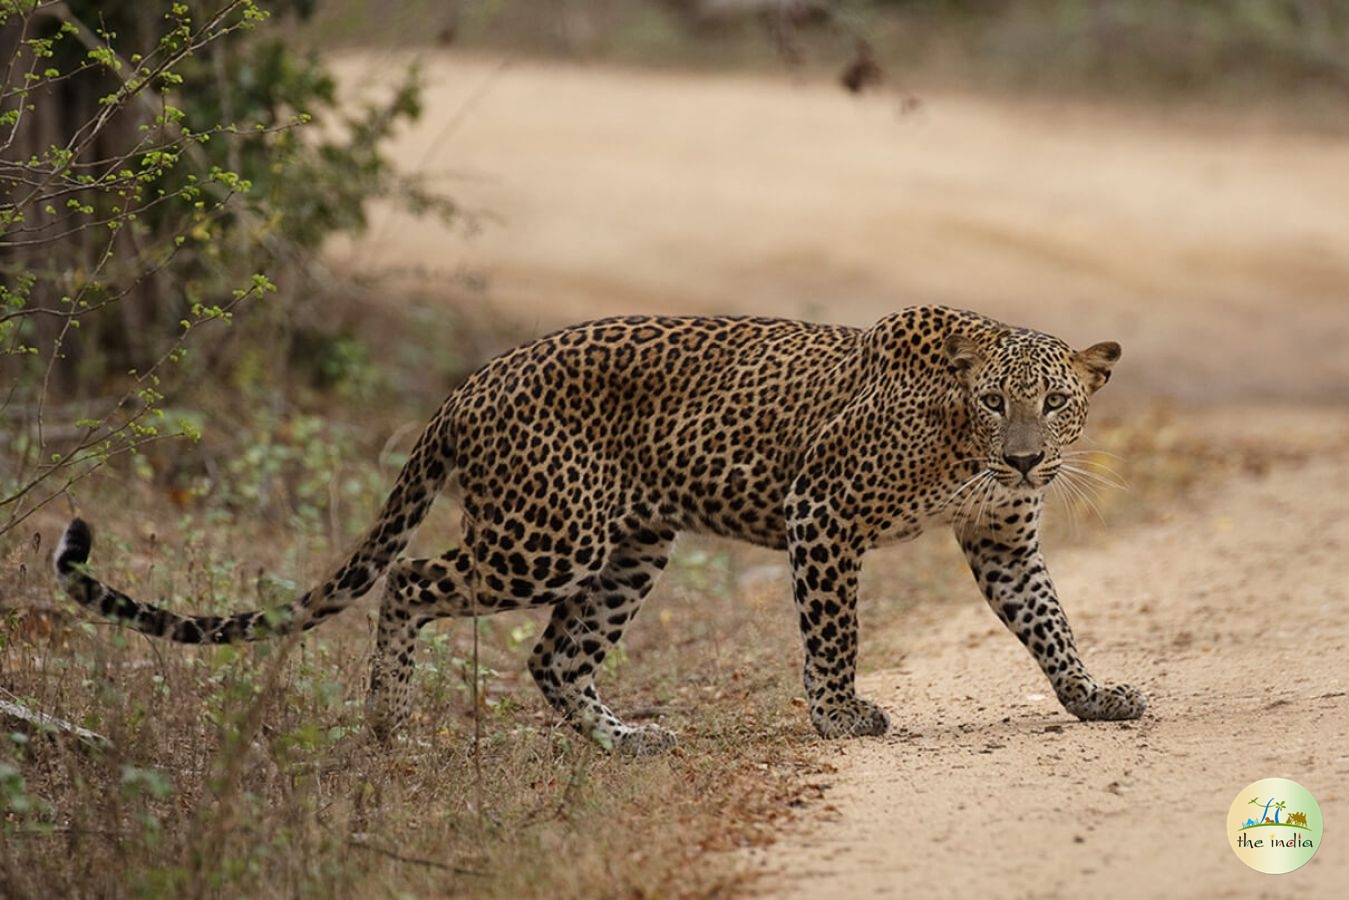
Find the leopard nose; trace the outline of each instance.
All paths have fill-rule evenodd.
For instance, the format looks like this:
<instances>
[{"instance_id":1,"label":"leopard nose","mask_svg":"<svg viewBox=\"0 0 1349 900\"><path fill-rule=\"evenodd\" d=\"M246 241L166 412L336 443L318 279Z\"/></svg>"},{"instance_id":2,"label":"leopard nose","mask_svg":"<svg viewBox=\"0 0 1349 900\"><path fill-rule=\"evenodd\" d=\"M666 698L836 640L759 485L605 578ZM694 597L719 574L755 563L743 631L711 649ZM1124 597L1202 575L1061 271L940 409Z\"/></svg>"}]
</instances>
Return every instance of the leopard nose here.
<instances>
[{"instance_id":1,"label":"leopard nose","mask_svg":"<svg viewBox=\"0 0 1349 900\"><path fill-rule=\"evenodd\" d=\"M1033 468L1043 461L1045 455L1042 451L1032 454L1010 454L1004 456L1004 461L1011 466L1019 471L1024 475L1029 475Z\"/></svg>"}]
</instances>

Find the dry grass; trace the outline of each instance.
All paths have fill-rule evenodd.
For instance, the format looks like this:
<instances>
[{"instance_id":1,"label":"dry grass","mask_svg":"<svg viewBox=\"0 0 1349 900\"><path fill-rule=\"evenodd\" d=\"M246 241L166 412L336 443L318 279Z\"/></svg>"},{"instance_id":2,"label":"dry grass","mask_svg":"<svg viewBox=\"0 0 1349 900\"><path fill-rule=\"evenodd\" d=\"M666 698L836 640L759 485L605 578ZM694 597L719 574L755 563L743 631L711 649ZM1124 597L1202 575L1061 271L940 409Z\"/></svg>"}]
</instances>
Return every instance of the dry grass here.
<instances>
[{"instance_id":1,"label":"dry grass","mask_svg":"<svg viewBox=\"0 0 1349 900\"><path fill-rule=\"evenodd\" d=\"M726 886L735 875L706 854L764 838L766 823L791 812L810 734L796 702L798 654L782 583L772 587L721 547L686 547L644 620L602 681L615 707L677 728L682 747L668 757L634 760L609 756L557 724L523 671L523 658L541 625L537 616L517 615L481 621L476 743L471 624L458 622L428 628L420 648L417 715L400 744L388 751L366 744L360 711L373 608L369 602L302 641L207 649L167 646L82 617L12 613L3 625L0 682L28 705L81 723L111 738L115 749L105 755L42 736L3 742L6 839L0 843L0 894L7 896L359 895L590 896L702 895ZM203 534L186 531L152 542L134 536L136 519L106 515L98 569L106 578L149 596L173 584L176 594L221 597L220 607L257 601L236 588L278 542L265 528L232 527L232 544L249 551L243 560ZM29 576L21 605L49 606L52 590L40 576ZM44 556L28 545L9 560L40 572Z\"/></svg>"}]
</instances>

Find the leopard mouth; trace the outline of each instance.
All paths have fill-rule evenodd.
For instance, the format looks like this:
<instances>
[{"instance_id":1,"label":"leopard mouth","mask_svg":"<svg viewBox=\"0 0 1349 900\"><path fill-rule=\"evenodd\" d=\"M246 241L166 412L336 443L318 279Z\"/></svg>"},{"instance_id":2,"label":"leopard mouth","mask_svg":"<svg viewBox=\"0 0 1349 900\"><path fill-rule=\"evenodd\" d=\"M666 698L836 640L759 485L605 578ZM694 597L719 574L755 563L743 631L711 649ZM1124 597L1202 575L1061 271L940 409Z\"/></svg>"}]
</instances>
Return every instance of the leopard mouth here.
<instances>
[{"instance_id":1,"label":"leopard mouth","mask_svg":"<svg viewBox=\"0 0 1349 900\"><path fill-rule=\"evenodd\" d=\"M1057 472L1043 472L1036 470L1027 473L1011 470L996 470L992 473L1001 486L1010 491L1017 493L1038 492L1046 489L1056 476Z\"/></svg>"}]
</instances>

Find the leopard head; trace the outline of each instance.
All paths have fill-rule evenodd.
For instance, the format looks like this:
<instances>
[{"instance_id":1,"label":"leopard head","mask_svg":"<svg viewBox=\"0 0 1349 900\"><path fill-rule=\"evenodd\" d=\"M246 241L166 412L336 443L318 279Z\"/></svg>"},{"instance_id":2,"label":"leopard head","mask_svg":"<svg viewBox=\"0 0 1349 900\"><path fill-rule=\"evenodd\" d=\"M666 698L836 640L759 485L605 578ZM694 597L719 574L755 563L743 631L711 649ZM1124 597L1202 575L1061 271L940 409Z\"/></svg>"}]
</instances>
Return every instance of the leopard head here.
<instances>
[{"instance_id":1,"label":"leopard head","mask_svg":"<svg viewBox=\"0 0 1349 900\"><path fill-rule=\"evenodd\" d=\"M1112 367L1122 354L1117 342L1101 342L1078 352L1059 339L1029 330L1008 330L991 342L980 342L964 334L952 334L945 340L945 351L966 397L973 455L982 460L995 479L1009 490L1038 491L1048 486L1063 465L1062 451L1079 438L1084 428L1091 395L1109 380Z\"/></svg>"}]
</instances>

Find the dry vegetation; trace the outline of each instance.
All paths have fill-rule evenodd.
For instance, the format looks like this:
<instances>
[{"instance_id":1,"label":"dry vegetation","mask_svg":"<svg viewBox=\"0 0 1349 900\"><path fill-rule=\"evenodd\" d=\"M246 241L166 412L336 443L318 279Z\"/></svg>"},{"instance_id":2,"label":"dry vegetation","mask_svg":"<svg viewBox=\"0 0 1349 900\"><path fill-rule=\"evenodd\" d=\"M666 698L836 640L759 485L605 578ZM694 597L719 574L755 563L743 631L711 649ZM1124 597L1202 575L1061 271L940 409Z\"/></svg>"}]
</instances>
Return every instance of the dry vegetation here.
<instances>
[{"instance_id":1,"label":"dry vegetation","mask_svg":"<svg viewBox=\"0 0 1349 900\"><path fill-rule=\"evenodd\" d=\"M0 743L0 896L88 896L703 895L735 878L704 855L767 838L767 825L799 805L811 732L796 699L799 663L785 576L778 557L695 541L685 542L649 611L601 677L617 709L679 729L682 747L670 756L647 760L614 759L559 725L539 696L522 664L541 626L538 614L514 614L478 623L442 622L422 634L416 719L391 751L366 743L361 710L374 615L374 598L303 640L225 648L191 648L158 643L73 611L55 590L46 561L65 511L50 511L3 549L4 617L0 625L0 697L79 724L110 739L110 752L6 723ZM365 308L385 311L364 324L377 352L402 361L381 375L373 396L329 397L330 408L228 409L228 396L207 416L257 438L245 459L150 455L79 491L80 500L99 530L94 562L100 575L138 595L168 598L177 608L220 611L271 603L317 577L372 516L415 426L436 402L414 395L405 406L388 407L391 385L424 365L438 338L406 297L401 317L367 297ZM455 539L458 512L448 499L435 512L413 550L441 550ZM467 364L514 337L481 328L460 331L458 351ZM175 480L165 468L211 474Z\"/></svg>"},{"instance_id":2,"label":"dry vegetation","mask_svg":"<svg viewBox=\"0 0 1349 900\"><path fill-rule=\"evenodd\" d=\"M481 622L476 723L472 629L464 623L427 629L419 662L418 714L400 745L388 752L365 744L360 706L371 623L360 611L302 642L204 650L163 647L102 624L78 624L60 615L15 615L6 623L5 681L28 705L66 715L111 738L115 749L106 754L43 738L15 739L7 751L6 789L11 808L0 876L5 896L358 895L592 896L707 893L727 876L701 860L705 853L760 839L759 824L786 812L794 798L798 746L808 742L803 718L791 703L795 672L781 661L791 644L788 615L764 616L753 592L696 603L703 578L730 578L729 557L686 555L658 612L603 679L617 704L680 727L685 745L673 756L650 760L612 758L555 724L521 669L537 619L526 615ZM244 596L250 565L186 531L154 549L138 540L106 568L108 576L143 589L173 581L181 592ZM266 547L277 536L236 527L241 546Z\"/></svg>"}]
</instances>

